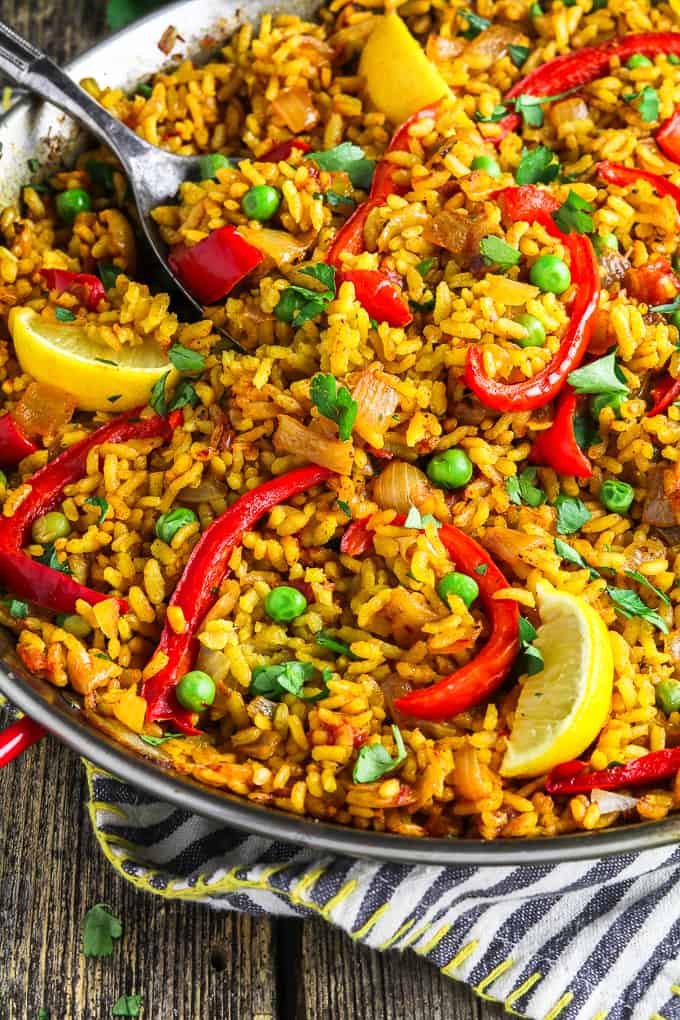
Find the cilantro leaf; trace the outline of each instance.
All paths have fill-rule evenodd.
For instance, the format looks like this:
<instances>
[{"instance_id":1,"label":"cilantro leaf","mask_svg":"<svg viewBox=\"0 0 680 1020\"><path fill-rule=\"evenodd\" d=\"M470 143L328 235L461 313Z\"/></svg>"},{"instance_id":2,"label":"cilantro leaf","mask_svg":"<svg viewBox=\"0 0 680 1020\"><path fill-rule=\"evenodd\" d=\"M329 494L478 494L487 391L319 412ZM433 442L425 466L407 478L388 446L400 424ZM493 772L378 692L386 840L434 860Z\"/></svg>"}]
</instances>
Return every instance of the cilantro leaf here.
<instances>
[{"instance_id":1,"label":"cilantro leaf","mask_svg":"<svg viewBox=\"0 0 680 1020\"><path fill-rule=\"evenodd\" d=\"M464 38L471 40L475 38L484 31L490 27L491 21L477 14L470 9L462 8L458 13L468 24L468 28L461 33Z\"/></svg>"},{"instance_id":2,"label":"cilantro leaf","mask_svg":"<svg viewBox=\"0 0 680 1020\"><path fill-rule=\"evenodd\" d=\"M353 770L353 779L355 783L362 783L373 782L402 764L407 755L402 736L400 731L396 725L391 726L397 752L397 757L393 759L382 743L364 744L360 749Z\"/></svg>"},{"instance_id":3,"label":"cilantro leaf","mask_svg":"<svg viewBox=\"0 0 680 1020\"><path fill-rule=\"evenodd\" d=\"M524 503L533 507L540 506L545 500L545 492L534 485L538 471L534 467L530 467L523 470L520 474L506 479L506 488L511 502L517 505Z\"/></svg>"},{"instance_id":4,"label":"cilantro leaf","mask_svg":"<svg viewBox=\"0 0 680 1020\"><path fill-rule=\"evenodd\" d=\"M650 582L648 578L638 571L634 570L624 570L624 574L646 587L665 603L671 606L671 599L663 592Z\"/></svg>"},{"instance_id":5,"label":"cilantro leaf","mask_svg":"<svg viewBox=\"0 0 680 1020\"><path fill-rule=\"evenodd\" d=\"M519 620L519 636L521 644L526 644L531 642L537 637L537 631L528 619L520 615Z\"/></svg>"},{"instance_id":6,"label":"cilantro leaf","mask_svg":"<svg viewBox=\"0 0 680 1020\"><path fill-rule=\"evenodd\" d=\"M613 352L569 373L568 381L577 394L603 394L628 393L628 387L616 362L616 351Z\"/></svg>"},{"instance_id":7,"label":"cilantro leaf","mask_svg":"<svg viewBox=\"0 0 680 1020\"><path fill-rule=\"evenodd\" d=\"M671 303L654 306L649 307L649 312L654 312L662 314L670 314L680 309L680 298Z\"/></svg>"},{"instance_id":8,"label":"cilantro leaf","mask_svg":"<svg viewBox=\"0 0 680 1020\"><path fill-rule=\"evenodd\" d=\"M647 606L634 591L627 589L621 589L608 586L607 591L617 611L626 619L638 617L652 624L664 633L669 633L669 628L666 622L658 613Z\"/></svg>"},{"instance_id":9,"label":"cilantro leaf","mask_svg":"<svg viewBox=\"0 0 680 1020\"><path fill-rule=\"evenodd\" d=\"M519 616L519 625L520 653L517 662L520 673L530 676L542 671L544 664L542 653L531 644L537 636L537 631L526 617Z\"/></svg>"},{"instance_id":10,"label":"cilantro leaf","mask_svg":"<svg viewBox=\"0 0 680 1020\"><path fill-rule=\"evenodd\" d=\"M579 530L586 522L590 520L592 515L583 502L579 498L560 494L555 502L555 506L557 510L557 530L559 534L572 534Z\"/></svg>"},{"instance_id":11,"label":"cilantro leaf","mask_svg":"<svg viewBox=\"0 0 680 1020\"><path fill-rule=\"evenodd\" d=\"M185 734L173 732L166 732L160 737L153 736L145 734L140 734L140 739L144 742L152 746L158 746L171 739L184 738Z\"/></svg>"},{"instance_id":12,"label":"cilantro leaf","mask_svg":"<svg viewBox=\"0 0 680 1020\"><path fill-rule=\"evenodd\" d=\"M287 693L302 697L303 687L312 679L314 672L314 664L309 662L292 661L266 666L257 666L252 671L249 694L263 696L273 700L278 700Z\"/></svg>"},{"instance_id":13,"label":"cilantro leaf","mask_svg":"<svg viewBox=\"0 0 680 1020\"><path fill-rule=\"evenodd\" d=\"M484 260L487 265L495 265L501 269L508 269L518 264L521 257L520 252L495 235L489 235L480 240L480 252Z\"/></svg>"},{"instance_id":14,"label":"cilantro leaf","mask_svg":"<svg viewBox=\"0 0 680 1020\"><path fill-rule=\"evenodd\" d=\"M429 514L421 515L419 510L415 506L411 506L404 521L403 527L409 529L424 530L427 523L433 523L437 529L441 527L441 522L436 519L433 515Z\"/></svg>"},{"instance_id":15,"label":"cilantro leaf","mask_svg":"<svg viewBox=\"0 0 680 1020\"><path fill-rule=\"evenodd\" d=\"M314 160L320 169L328 171L342 171L347 173L354 187L365 189L370 187L375 169L375 162L366 158L363 149L350 142L344 142L332 149L306 153L305 158Z\"/></svg>"},{"instance_id":16,"label":"cilantro leaf","mask_svg":"<svg viewBox=\"0 0 680 1020\"><path fill-rule=\"evenodd\" d=\"M541 144L530 152L525 147L522 152L522 156L515 175L516 181L518 185L541 183L550 183L560 174L560 165L556 155L551 149Z\"/></svg>"},{"instance_id":17,"label":"cilantro leaf","mask_svg":"<svg viewBox=\"0 0 680 1020\"><path fill-rule=\"evenodd\" d=\"M508 44L508 52L512 62L516 68L521 69L528 58L531 52L529 47L517 44Z\"/></svg>"},{"instance_id":18,"label":"cilantro leaf","mask_svg":"<svg viewBox=\"0 0 680 1020\"><path fill-rule=\"evenodd\" d=\"M168 358L173 365L178 371L187 372L200 372L205 366L205 358L201 353L185 347L179 344L173 344L168 351Z\"/></svg>"},{"instance_id":19,"label":"cilantro leaf","mask_svg":"<svg viewBox=\"0 0 680 1020\"><path fill-rule=\"evenodd\" d=\"M644 123L650 123L658 119L660 103L657 90L650 86L645 86L640 94L640 102L638 109L641 118Z\"/></svg>"},{"instance_id":20,"label":"cilantro leaf","mask_svg":"<svg viewBox=\"0 0 680 1020\"><path fill-rule=\"evenodd\" d=\"M568 196L564 203L555 211L551 215L554 222L563 233L568 234L575 232L582 235L592 233L595 227L590 213L594 211L594 206L580 197L577 193L570 191Z\"/></svg>"},{"instance_id":21,"label":"cilantro leaf","mask_svg":"<svg viewBox=\"0 0 680 1020\"><path fill-rule=\"evenodd\" d=\"M55 309L55 318L60 322L72 322L76 320L76 316L68 309L64 308L58 305Z\"/></svg>"},{"instance_id":22,"label":"cilantro leaf","mask_svg":"<svg viewBox=\"0 0 680 1020\"><path fill-rule=\"evenodd\" d=\"M98 524L102 523L106 517L109 508L109 504L107 500L101 497L91 496L86 499L84 503L99 507L100 513Z\"/></svg>"},{"instance_id":23,"label":"cilantro leaf","mask_svg":"<svg viewBox=\"0 0 680 1020\"><path fill-rule=\"evenodd\" d=\"M67 561L61 561L58 556L54 543L49 543L43 546L43 554L36 558L36 562L44 564L61 573L71 575L71 569Z\"/></svg>"},{"instance_id":24,"label":"cilantro leaf","mask_svg":"<svg viewBox=\"0 0 680 1020\"><path fill-rule=\"evenodd\" d=\"M83 936L83 955L88 956L94 956L98 957L111 955L113 951L113 940L121 937L123 931L121 922L110 912L110 908L105 904L97 904L87 912L84 919Z\"/></svg>"},{"instance_id":25,"label":"cilantro leaf","mask_svg":"<svg viewBox=\"0 0 680 1020\"><path fill-rule=\"evenodd\" d=\"M589 570L591 579L595 579L601 576L595 568L590 567L580 554L567 543L558 538L554 538L554 547L556 552L564 560L575 565Z\"/></svg>"},{"instance_id":26,"label":"cilantro leaf","mask_svg":"<svg viewBox=\"0 0 680 1020\"><path fill-rule=\"evenodd\" d=\"M319 373L312 378L310 389L310 398L322 416L337 424L340 439L344 441L349 440L359 407L347 388L342 385L339 389L334 374Z\"/></svg>"},{"instance_id":27,"label":"cilantro leaf","mask_svg":"<svg viewBox=\"0 0 680 1020\"><path fill-rule=\"evenodd\" d=\"M119 1017L136 1018L140 1016L143 1001L143 997L139 995L125 995L120 997L112 1007L112 1017Z\"/></svg>"}]
</instances>

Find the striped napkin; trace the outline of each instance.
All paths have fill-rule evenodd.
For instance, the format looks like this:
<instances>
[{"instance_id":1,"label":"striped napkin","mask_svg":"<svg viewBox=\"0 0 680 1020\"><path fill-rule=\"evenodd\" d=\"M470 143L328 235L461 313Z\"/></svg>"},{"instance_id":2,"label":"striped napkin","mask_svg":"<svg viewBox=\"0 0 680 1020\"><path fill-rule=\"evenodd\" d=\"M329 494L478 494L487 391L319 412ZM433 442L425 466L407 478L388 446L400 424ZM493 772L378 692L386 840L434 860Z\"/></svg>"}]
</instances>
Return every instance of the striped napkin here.
<instances>
[{"instance_id":1,"label":"striped napkin","mask_svg":"<svg viewBox=\"0 0 680 1020\"><path fill-rule=\"evenodd\" d=\"M517 867L440 867L374 863L325 855L234 831L152 798L88 764L91 820L104 854L120 874L138 887L162 896L205 903L213 908L296 917L319 915L373 949L412 949L450 977L468 983L480 997L503 1004L510 1015L546 1020L680 1020L680 848L667 847L587 862Z\"/></svg>"}]
</instances>

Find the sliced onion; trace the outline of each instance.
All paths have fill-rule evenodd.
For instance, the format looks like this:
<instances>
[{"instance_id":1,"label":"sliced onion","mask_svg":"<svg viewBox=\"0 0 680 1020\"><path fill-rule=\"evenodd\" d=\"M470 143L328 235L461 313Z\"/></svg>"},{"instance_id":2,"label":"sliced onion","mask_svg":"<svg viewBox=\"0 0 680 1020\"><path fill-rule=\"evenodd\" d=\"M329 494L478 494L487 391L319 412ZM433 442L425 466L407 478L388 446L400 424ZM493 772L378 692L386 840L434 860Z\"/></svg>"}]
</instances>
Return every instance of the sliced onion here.
<instances>
[{"instance_id":1,"label":"sliced onion","mask_svg":"<svg viewBox=\"0 0 680 1020\"><path fill-rule=\"evenodd\" d=\"M278 451L287 452L346 476L351 473L353 462L353 448L351 443L325 437L313 429L302 424L288 415L282 414L278 416L278 427L273 437L275 447Z\"/></svg>"},{"instance_id":2,"label":"sliced onion","mask_svg":"<svg viewBox=\"0 0 680 1020\"><path fill-rule=\"evenodd\" d=\"M545 544L545 539L539 535L532 535L503 527L491 527L484 530L482 537L482 544L496 557L509 566L516 572L531 565L529 560L523 558L527 552L536 549Z\"/></svg>"},{"instance_id":3,"label":"sliced onion","mask_svg":"<svg viewBox=\"0 0 680 1020\"><path fill-rule=\"evenodd\" d=\"M314 238L309 234L296 237L286 231L267 228L254 228L250 226L239 226L238 232L246 241L271 258L279 268L288 266L304 257Z\"/></svg>"},{"instance_id":4,"label":"sliced onion","mask_svg":"<svg viewBox=\"0 0 680 1020\"><path fill-rule=\"evenodd\" d=\"M456 58L462 53L466 45L463 39L459 38L450 39L442 36L434 35L430 35L426 45L426 54L429 59L435 63L440 64Z\"/></svg>"},{"instance_id":5,"label":"sliced onion","mask_svg":"<svg viewBox=\"0 0 680 1020\"><path fill-rule=\"evenodd\" d=\"M588 107L585 101L579 96L567 97L562 101L554 103L549 106L549 118L554 126L558 129L562 126L577 121L587 119L590 115Z\"/></svg>"},{"instance_id":6,"label":"sliced onion","mask_svg":"<svg viewBox=\"0 0 680 1020\"><path fill-rule=\"evenodd\" d=\"M18 404L12 411L12 416L21 429L30 437L39 436L48 439L56 435L59 429L71 420L76 406L75 400L68 394L60 390L42 383L33 382L25 390Z\"/></svg>"},{"instance_id":7,"label":"sliced onion","mask_svg":"<svg viewBox=\"0 0 680 1020\"><path fill-rule=\"evenodd\" d=\"M282 90L271 105L271 112L274 119L283 124L294 134L311 130L320 120L319 112L314 105L311 92L305 88L296 87Z\"/></svg>"},{"instance_id":8,"label":"sliced onion","mask_svg":"<svg viewBox=\"0 0 680 1020\"><path fill-rule=\"evenodd\" d=\"M383 437L389 428L398 403L398 395L394 388L374 369L366 369L360 375L354 387L352 395L358 406L354 429L364 440L378 449L382 449L384 442Z\"/></svg>"},{"instance_id":9,"label":"sliced onion","mask_svg":"<svg viewBox=\"0 0 680 1020\"><path fill-rule=\"evenodd\" d=\"M509 306L516 306L523 305L538 296L540 290L533 285L494 274L487 274L486 281L493 296L494 300Z\"/></svg>"},{"instance_id":10,"label":"sliced onion","mask_svg":"<svg viewBox=\"0 0 680 1020\"><path fill-rule=\"evenodd\" d=\"M591 790L591 801L597 804L602 815L613 812L624 812L629 811L635 808L638 802L638 798L605 790L597 789Z\"/></svg>"},{"instance_id":11,"label":"sliced onion","mask_svg":"<svg viewBox=\"0 0 680 1020\"><path fill-rule=\"evenodd\" d=\"M515 29L505 25L492 25L483 31L467 44L465 48L465 54L466 62L474 64L475 70L484 70L490 68L500 57L506 53L509 45L521 41L523 35Z\"/></svg>"},{"instance_id":12,"label":"sliced onion","mask_svg":"<svg viewBox=\"0 0 680 1020\"><path fill-rule=\"evenodd\" d=\"M224 652L218 650L210 649L200 644L199 651L196 662L196 669L204 672L211 676L215 683L223 683L228 675L230 669L229 662Z\"/></svg>"},{"instance_id":13,"label":"sliced onion","mask_svg":"<svg viewBox=\"0 0 680 1020\"><path fill-rule=\"evenodd\" d=\"M402 514L407 514L412 506L419 507L432 490L427 477L421 470L413 465L399 460L395 460L389 463L382 471L374 484L372 496L375 502L383 509L393 509Z\"/></svg>"},{"instance_id":14,"label":"sliced onion","mask_svg":"<svg viewBox=\"0 0 680 1020\"><path fill-rule=\"evenodd\" d=\"M213 478L209 477L207 479L203 479L198 486L188 487L182 490L178 497L179 501L191 505L195 505L213 500L226 498L228 490L226 484Z\"/></svg>"}]
</instances>

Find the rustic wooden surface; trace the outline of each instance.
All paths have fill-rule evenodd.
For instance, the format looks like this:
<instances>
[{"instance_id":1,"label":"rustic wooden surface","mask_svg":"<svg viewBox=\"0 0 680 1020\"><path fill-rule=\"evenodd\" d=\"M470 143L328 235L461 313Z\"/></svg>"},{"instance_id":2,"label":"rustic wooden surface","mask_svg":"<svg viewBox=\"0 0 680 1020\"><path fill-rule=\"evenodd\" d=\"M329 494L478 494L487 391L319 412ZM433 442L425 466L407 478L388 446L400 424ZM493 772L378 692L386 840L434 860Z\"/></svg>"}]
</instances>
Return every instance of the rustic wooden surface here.
<instances>
[{"instance_id":1,"label":"rustic wooden surface","mask_svg":"<svg viewBox=\"0 0 680 1020\"><path fill-rule=\"evenodd\" d=\"M50 737L0 773L0 1020L37 1020L39 1008L48 1008L50 1020L103 1020L111 1015L111 1006L122 994L143 994L147 1020L474 1020L497 1020L502 1010L477 999L467 988L446 978L413 954L377 953L358 946L320 920L307 922L265 920L214 912L200 906L172 903L138 892L115 873L98 850L85 807L84 771L77 756ZM82 50L104 35L103 0L0 0L0 18L61 61ZM110 959L85 959L80 952L82 916L97 902L107 903L124 924L124 940Z\"/></svg>"}]
</instances>

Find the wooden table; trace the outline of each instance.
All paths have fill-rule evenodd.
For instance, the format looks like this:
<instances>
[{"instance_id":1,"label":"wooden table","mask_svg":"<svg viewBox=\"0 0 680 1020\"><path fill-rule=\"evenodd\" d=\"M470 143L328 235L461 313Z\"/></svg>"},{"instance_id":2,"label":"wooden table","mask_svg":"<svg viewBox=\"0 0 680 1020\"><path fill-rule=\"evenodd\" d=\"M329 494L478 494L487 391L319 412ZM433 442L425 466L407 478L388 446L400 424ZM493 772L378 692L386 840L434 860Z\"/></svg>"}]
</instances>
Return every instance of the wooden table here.
<instances>
[{"instance_id":1,"label":"wooden table","mask_svg":"<svg viewBox=\"0 0 680 1020\"><path fill-rule=\"evenodd\" d=\"M499 1007L480 1001L469 989L446 978L412 953L378 953L365 949L320 921L262 920L164 900L137 891L114 872L98 850L85 807L84 771L77 755L49 737L0 774L0 1017L4 1020L36 1020L40 1007L48 1007L50 1020L105 1020L121 994L143 994L146 1020L498 1020ZM103 0L0 0L0 18L61 61L88 47L105 33ZM81 954L81 922L86 909L99 902L107 903L124 924L124 939L111 958L87 961Z\"/></svg>"}]
</instances>

